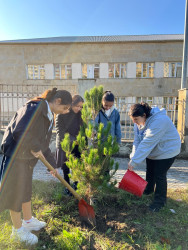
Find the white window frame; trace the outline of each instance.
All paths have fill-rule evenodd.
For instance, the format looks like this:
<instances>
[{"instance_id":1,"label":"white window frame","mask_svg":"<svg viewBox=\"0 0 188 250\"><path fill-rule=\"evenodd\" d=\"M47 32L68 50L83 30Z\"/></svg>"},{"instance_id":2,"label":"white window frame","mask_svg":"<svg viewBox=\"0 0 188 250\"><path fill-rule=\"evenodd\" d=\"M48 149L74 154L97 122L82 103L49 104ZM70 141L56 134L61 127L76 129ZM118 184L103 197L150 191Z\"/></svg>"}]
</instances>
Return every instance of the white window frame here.
<instances>
[{"instance_id":1,"label":"white window frame","mask_svg":"<svg viewBox=\"0 0 188 250\"><path fill-rule=\"evenodd\" d=\"M136 65L136 78L153 78L155 77L155 63L153 62L144 63L146 62L137 62ZM137 64L141 64L141 76L139 77L137 75ZM147 66L147 73L146 71L147 75L148 76L143 76L143 64L146 64ZM149 74L149 69L152 68L153 68L153 77L150 77ZM149 65L152 64L154 65Z\"/></svg>"},{"instance_id":2,"label":"white window frame","mask_svg":"<svg viewBox=\"0 0 188 250\"><path fill-rule=\"evenodd\" d=\"M127 78L127 63L108 63L108 77L109 79L120 78L122 79ZM109 64L113 64L113 77L109 77ZM115 73L116 65L119 65L119 77L116 77ZM125 76L123 77L121 77L122 68L123 69L125 69ZM124 64L126 65L123 65Z\"/></svg>"},{"instance_id":3,"label":"white window frame","mask_svg":"<svg viewBox=\"0 0 188 250\"><path fill-rule=\"evenodd\" d=\"M60 79L60 80L65 79L69 79L67 80L72 79L72 64L71 63L69 64L54 64L54 79L57 79L57 80ZM59 73L60 77L58 78L56 78L56 74L55 76L56 71L55 70L56 66L60 67L59 68ZM62 68L63 67L65 67L65 78L63 78L61 74ZM71 78L67 78L67 74L68 70L70 70L71 68Z\"/></svg>"},{"instance_id":4,"label":"white window frame","mask_svg":"<svg viewBox=\"0 0 188 250\"><path fill-rule=\"evenodd\" d=\"M93 75L92 79L96 79L100 78L100 63L82 63L82 78L84 79L88 79L88 76L87 71L88 65L92 65L92 71L93 69L92 75ZM86 66L86 77L84 77L83 72L83 68L85 64ZM99 73L97 78L95 78L95 69L99 69Z\"/></svg>"},{"instance_id":5,"label":"white window frame","mask_svg":"<svg viewBox=\"0 0 188 250\"><path fill-rule=\"evenodd\" d=\"M98 77L96 79L100 78L100 63L95 63L94 66L94 70L93 68L94 72L93 73L95 79L95 69L99 69ZM99 66L96 66L97 65Z\"/></svg>"},{"instance_id":6,"label":"white window frame","mask_svg":"<svg viewBox=\"0 0 188 250\"><path fill-rule=\"evenodd\" d=\"M152 97L144 97L140 96L142 97L138 96L136 98L136 103L146 102L147 103L150 105L154 104L153 103L154 98ZM140 100L141 101L138 101L138 97Z\"/></svg>"},{"instance_id":7,"label":"white window frame","mask_svg":"<svg viewBox=\"0 0 188 250\"><path fill-rule=\"evenodd\" d=\"M182 63L180 62L164 62L164 77L167 78L165 77L170 77L177 78L177 69L181 67L181 69L182 71ZM173 77L172 72L172 64L175 64L175 74ZM168 75L165 76L165 69L167 63L168 65ZM181 66L180 65L181 63Z\"/></svg>"},{"instance_id":8,"label":"white window frame","mask_svg":"<svg viewBox=\"0 0 188 250\"><path fill-rule=\"evenodd\" d=\"M41 80L45 79L45 66L43 64L37 65L33 64L35 65L31 64L28 64L27 67L27 79L30 80L36 80L43 79ZM34 77L31 78L29 77L28 66L30 66L31 67L33 72L32 76ZM37 67L38 74L38 78L35 77L35 69L33 68ZM44 78L41 78L41 70L44 70Z\"/></svg>"}]
</instances>

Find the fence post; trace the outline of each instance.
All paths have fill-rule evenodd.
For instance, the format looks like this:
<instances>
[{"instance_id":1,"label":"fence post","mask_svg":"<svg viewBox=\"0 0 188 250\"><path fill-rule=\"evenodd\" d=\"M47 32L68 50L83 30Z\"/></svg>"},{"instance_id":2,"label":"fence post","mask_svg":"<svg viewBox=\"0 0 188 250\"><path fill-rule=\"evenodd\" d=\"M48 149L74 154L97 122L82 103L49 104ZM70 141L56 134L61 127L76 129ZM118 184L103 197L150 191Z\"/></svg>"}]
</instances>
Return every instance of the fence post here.
<instances>
[{"instance_id":1,"label":"fence post","mask_svg":"<svg viewBox=\"0 0 188 250\"><path fill-rule=\"evenodd\" d=\"M178 120L177 129L180 135L181 140L182 144L181 155L187 157L188 157L188 89L180 89L179 92L178 109Z\"/></svg>"}]
</instances>

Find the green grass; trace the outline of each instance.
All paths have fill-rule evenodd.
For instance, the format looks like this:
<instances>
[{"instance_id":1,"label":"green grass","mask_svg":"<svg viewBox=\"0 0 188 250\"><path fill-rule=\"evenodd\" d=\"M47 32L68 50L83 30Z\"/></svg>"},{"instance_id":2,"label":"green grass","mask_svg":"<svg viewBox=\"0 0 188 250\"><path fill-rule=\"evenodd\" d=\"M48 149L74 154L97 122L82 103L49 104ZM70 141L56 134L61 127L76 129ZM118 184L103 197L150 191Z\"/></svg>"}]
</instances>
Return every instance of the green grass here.
<instances>
[{"instance_id":1,"label":"green grass","mask_svg":"<svg viewBox=\"0 0 188 250\"><path fill-rule=\"evenodd\" d=\"M10 241L10 235L12 226L8 210L0 214L0 250L11 249L37 249L35 250L47 249L51 250L56 249L112 249L135 249L180 250L188 249L188 189L168 190L168 199L167 206L158 213L153 213L148 211L147 206L152 200L153 196L144 196L139 198L119 189L109 193L101 194L97 197L97 201L94 207L96 214L97 227L85 227L79 220L78 203L76 199L64 196L62 198L63 186L59 183L48 183L37 181L33 181L33 197L32 201L33 207L33 212L36 217L47 222L47 227L36 234L39 238L39 243L33 247L28 247L24 245ZM170 209L174 209L175 213L171 213Z\"/></svg>"}]
</instances>

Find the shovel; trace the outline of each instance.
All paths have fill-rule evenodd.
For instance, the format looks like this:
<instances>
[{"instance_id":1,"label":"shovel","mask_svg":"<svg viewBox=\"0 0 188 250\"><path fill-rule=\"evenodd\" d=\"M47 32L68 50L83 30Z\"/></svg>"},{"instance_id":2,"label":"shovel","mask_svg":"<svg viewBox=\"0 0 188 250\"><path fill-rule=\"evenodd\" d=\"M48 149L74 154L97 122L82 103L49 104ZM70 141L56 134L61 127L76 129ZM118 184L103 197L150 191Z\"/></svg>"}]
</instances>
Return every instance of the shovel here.
<instances>
[{"instance_id":1,"label":"shovel","mask_svg":"<svg viewBox=\"0 0 188 250\"><path fill-rule=\"evenodd\" d=\"M92 206L88 204L87 203L76 191L67 183L61 175L57 173L56 176L65 187L73 194L75 198L79 200L78 206L79 210L79 212L81 220L87 222L85 223L89 223L93 226L97 225L96 224L95 214L94 210ZM41 156L39 156L40 161L51 171L55 171L55 170L48 161Z\"/></svg>"}]
</instances>

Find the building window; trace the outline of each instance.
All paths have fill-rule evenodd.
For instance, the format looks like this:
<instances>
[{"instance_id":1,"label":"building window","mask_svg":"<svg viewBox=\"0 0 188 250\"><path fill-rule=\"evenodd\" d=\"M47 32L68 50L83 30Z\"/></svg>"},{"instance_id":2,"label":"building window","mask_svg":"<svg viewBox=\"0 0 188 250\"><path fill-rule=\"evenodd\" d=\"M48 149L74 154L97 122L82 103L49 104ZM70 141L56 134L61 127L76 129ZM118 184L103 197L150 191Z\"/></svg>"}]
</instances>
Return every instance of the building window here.
<instances>
[{"instance_id":1,"label":"building window","mask_svg":"<svg viewBox=\"0 0 188 250\"><path fill-rule=\"evenodd\" d=\"M99 78L99 74L100 66L99 64L82 64L82 78Z\"/></svg>"},{"instance_id":2,"label":"building window","mask_svg":"<svg viewBox=\"0 0 188 250\"><path fill-rule=\"evenodd\" d=\"M72 79L72 65L70 64L54 64L54 78L57 79Z\"/></svg>"},{"instance_id":3,"label":"building window","mask_svg":"<svg viewBox=\"0 0 188 250\"><path fill-rule=\"evenodd\" d=\"M172 111L176 109L176 97L163 97L163 107L168 111Z\"/></svg>"},{"instance_id":4,"label":"building window","mask_svg":"<svg viewBox=\"0 0 188 250\"><path fill-rule=\"evenodd\" d=\"M110 63L108 64L109 78L126 78L126 63Z\"/></svg>"},{"instance_id":5,"label":"building window","mask_svg":"<svg viewBox=\"0 0 188 250\"><path fill-rule=\"evenodd\" d=\"M154 63L136 63L136 77L139 78L153 78L154 76Z\"/></svg>"},{"instance_id":6,"label":"building window","mask_svg":"<svg viewBox=\"0 0 188 250\"><path fill-rule=\"evenodd\" d=\"M182 63L180 62L165 62L164 65L164 77L181 77L182 69Z\"/></svg>"},{"instance_id":7,"label":"building window","mask_svg":"<svg viewBox=\"0 0 188 250\"><path fill-rule=\"evenodd\" d=\"M28 79L45 79L45 72L44 65L27 65L27 73Z\"/></svg>"},{"instance_id":8,"label":"building window","mask_svg":"<svg viewBox=\"0 0 188 250\"><path fill-rule=\"evenodd\" d=\"M146 102L147 103L150 105L154 104L153 103L153 97L136 97L136 103Z\"/></svg>"}]
</instances>

